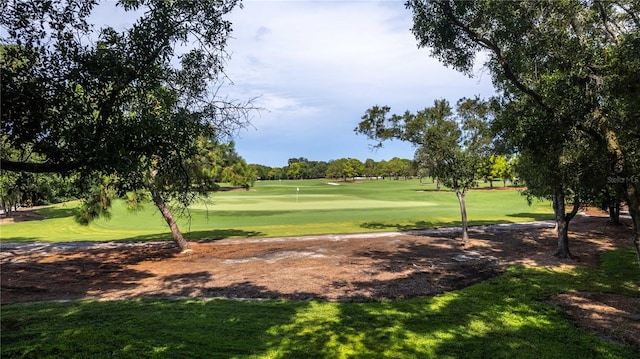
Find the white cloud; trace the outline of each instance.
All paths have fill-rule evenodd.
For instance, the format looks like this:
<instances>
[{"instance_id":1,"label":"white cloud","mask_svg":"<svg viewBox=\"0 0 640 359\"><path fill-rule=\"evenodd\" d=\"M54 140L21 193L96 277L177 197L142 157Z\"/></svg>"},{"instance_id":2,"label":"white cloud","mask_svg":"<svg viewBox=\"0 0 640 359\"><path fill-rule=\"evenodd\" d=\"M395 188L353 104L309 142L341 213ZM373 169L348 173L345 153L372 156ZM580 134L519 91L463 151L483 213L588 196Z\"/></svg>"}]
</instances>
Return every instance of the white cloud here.
<instances>
[{"instance_id":1,"label":"white cloud","mask_svg":"<svg viewBox=\"0 0 640 359\"><path fill-rule=\"evenodd\" d=\"M262 95L257 102L268 110L253 121L255 128L242 133L237 142L238 152L249 161L274 166L284 166L288 158L302 156L314 160L326 160L347 157L383 159L395 156L411 158L414 152L410 145L394 142L377 152L371 152L366 138L354 134L353 129L366 109L377 104L391 106L393 111L402 112L407 109L414 111L431 105L435 99L445 98L454 103L458 98L476 95L489 96L494 93L489 78L470 79L445 67L430 57L427 49L418 49L410 29L412 25L411 13L398 1L245 1L244 9L236 9L231 17L234 31L228 49L233 54L226 71L234 83L234 97Z\"/></svg>"}]
</instances>

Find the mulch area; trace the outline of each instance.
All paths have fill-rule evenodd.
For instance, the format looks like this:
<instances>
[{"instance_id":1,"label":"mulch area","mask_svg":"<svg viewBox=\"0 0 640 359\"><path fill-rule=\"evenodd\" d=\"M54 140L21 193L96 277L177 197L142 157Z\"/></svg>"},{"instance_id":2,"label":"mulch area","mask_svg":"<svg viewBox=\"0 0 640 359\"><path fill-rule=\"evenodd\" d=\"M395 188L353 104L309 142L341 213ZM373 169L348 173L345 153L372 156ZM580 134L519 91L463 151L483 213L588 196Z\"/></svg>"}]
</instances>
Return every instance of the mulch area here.
<instances>
[{"instance_id":1,"label":"mulch area","mask_svg":"<svg viewBox=\"0 0 640 359\"><path fill-rule=\"evenodd\" d=\"M182 254L170 243L156 243L88 249L84 248L53 250L2 249L0 258L1 304L87 298L106 300L143 297L167 297L273 299L364 301L430 296L468 286L500 274L511 265L554 267L596 266L600 251L630 247L628 219L623 226L610 225L606 217L577 217L571 224L571 249L577 260L563 260L553 257L557 239L552 229L504 230L473 230L468 245L460 246L455 233L436 235L384 234L342 239L332 236L317 236L312 238L238 239L193 243L194 253ZM550 302L563 308L569 317L577 323L606 337L640 346L640 299L599 293L571 293L552 298Z\"/></svg>"}]
</instances>

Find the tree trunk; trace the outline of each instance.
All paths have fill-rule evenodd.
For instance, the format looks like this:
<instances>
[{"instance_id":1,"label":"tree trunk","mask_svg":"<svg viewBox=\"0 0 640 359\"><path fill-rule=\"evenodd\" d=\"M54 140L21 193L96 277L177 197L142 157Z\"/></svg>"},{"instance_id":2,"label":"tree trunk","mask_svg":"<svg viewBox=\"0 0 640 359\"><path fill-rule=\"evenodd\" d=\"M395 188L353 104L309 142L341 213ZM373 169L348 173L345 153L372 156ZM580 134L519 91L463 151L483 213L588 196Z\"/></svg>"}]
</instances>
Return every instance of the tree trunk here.
<instances>
[{"instance_id":1,"label":"tree trunk","mask_svg":"<svg viewBox=\"0 0 640 359\"><path fill-rule=\"evenodd\" d=\"M468 233L467 218L465 200L465 195L464 191L456 191L456 194L458 198L460 207L461 214L462 228L462 245L466 244L468 240Z\"/></svg>"},{"instance_id":2,"label":"tree trunk","mask_svg":"<svg viewBox=\"0 0 640 359\"><path fill-rule=\"evenodd\" d=\"M637 189L636 184L631 181L628 181L626 190L626 194L629 212L632 220L632 235L631 239L636 251L638 262L639 267L640 265L640 198L640 194Z\"/></svg>"},{"instance_id":3,"label":"tree trunk","mask_svg":"<svg viewBox=\"0 0 640 359\"><path fill-rule=\"evenodd\" d=\"M191 251L191 247L187 241L184 238L175 220L164 199L161 195L156 186L154 181L156 175L156 171L150 171L150 177L148 185L148 189L149 189L153 200L169 227L171 231L174 240L177 244L182 252L186 252Z\"/></svg>"},{"instance_id":4,"label":"tree trunk","mask_svg":"<svg viewBox=\"0 0 640 359\"><path fill-rule=\"evenodd\" d=\"M556 252L554 255L559 258L574 258L569 249L569 243L568 236L569 224L571 220L576 214L579 208L579 202L577 196L574 197L573 210L568 214L565 213L565 197L563 188L559 188L554 190L553 199L553 205L555 217L558 242L558 247Z\"/></svg>"},{"instance_id":5,"label":"tree trunk","mask_svg":"<svg viewBox=\"0 0 640 359\"><path fill-rule=\"evenodd\" d=\"M610 222L616 225L620 225L621 224L619 219L620 215L620 202L618 198L616 198L613 203L611 203L608 207L608 212L610 220Z\"/></svg>"},{"instance_id":6,"label":"tree trunk","mask_svg":"<svg viewBox=\"0 0 640 359\"><path fill-rule=\"evenodd\" d=\"M489 180L490 186L490 188L493 188L493 180Z\"/></svg>"}]
</instances>

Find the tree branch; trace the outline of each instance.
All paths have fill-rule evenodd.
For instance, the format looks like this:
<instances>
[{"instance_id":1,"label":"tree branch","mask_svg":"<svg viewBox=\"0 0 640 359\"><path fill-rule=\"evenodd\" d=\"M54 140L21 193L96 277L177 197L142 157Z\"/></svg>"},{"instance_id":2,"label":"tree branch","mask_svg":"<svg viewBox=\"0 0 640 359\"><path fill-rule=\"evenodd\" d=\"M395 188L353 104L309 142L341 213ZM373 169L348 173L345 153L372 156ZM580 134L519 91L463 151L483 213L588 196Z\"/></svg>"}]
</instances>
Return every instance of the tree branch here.
<instances>
[{"instance_id":1,"label":"tree branch","mask_svg":"<svg viewBox=\"0 0 640 359\"><path fill-rule=\"evenodd\" d=\"M596 1L595 4L598 9L599 12L602 19L603 24L606 31L609 34L616 44L616 45L620 45L618 37L611 29L609 26L609 23L605 9L601 1Z\"/></svg>"},{"instance_id":2,"label":"tree branch","mask_svg":"<svg viewBox=\"0 0 640 359\"><path fill-rule=\"evenodd\" d=\"M23 162L11 161L0 158L0 169L3 171L36 173L62 173L67 172L81 168L84 165L80 162L52 163L43 163Z\"/></svg>"},{"instance_id":3,"label":"tree branch","mask_svg":"<svg viewBox=\"0 0 640 359\"><path fill-rule=\"evenodd\" d=\"M574 195L573 200L573 207L571 212L565 215L565 218L568 223L572 218L574 218L577 213L579 209L580 205L579 197L576 195Z\"/></svg>"},{"instance_id":4,"label":"tree branch","mask_svg":"<svg viewBox=\"0 0 640 359\"><path fill-rule=\"evenodd\" d=\"M541 95L525 85L517 78L509 63L504 57L502 51L495 43L479 34L463 23L454 15L453 10L448 2L437 2L442 8L445 15L453 24L462 30L476 43L486 49L494 53L505 75L519 90L528 95L537 103L542 107L544 111L550 114L554 113L553 109L545 103Z\"/></svg>"}]
</instances>

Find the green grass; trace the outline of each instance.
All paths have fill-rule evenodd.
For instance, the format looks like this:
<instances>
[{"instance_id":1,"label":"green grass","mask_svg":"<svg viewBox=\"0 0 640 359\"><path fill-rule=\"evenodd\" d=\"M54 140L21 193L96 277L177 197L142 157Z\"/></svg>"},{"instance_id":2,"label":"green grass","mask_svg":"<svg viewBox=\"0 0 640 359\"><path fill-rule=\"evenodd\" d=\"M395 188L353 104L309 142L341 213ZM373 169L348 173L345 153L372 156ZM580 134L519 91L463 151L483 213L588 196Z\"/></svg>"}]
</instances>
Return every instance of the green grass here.
<instances>
[{"instance_id":1,"label":"green grass","mask_svg":"<svg viewBox=\"0 0 640 359\"><path fill-rule=\"evenodd\" d=\"M597 269L554 270L516 267L499 277L464 289L429 298L363 303L280 301L176 300L146 299L104 302L98 301L77 301L65 303L42 303L2 306L1 357L45 358L49 357L90 358L106 357L135 358L629 358L640 356L638 349L605 341L567 321L559 309L543 301L554 294L575 290L610 292L640 297L640 286L633 251L626 249L604 253L602 266Z\"/></svg>"},{"instance_id":2,"label":"green grass","mask_svg":"<svg viewBox=\"0 0 640 359\"><path fill-rule=\"evenodd\" d=\"M447 191L434 191L434 184L422 185L417 181L368 181L330 185L324 180L306 180L302 181L260 181L252 191L215 193L208 201L193 204L190 210L191 217L180 219L180 227L189 239L216 239L232 237L266 237L317 234L404 230L460 225L459 206L455 194ZM4 225L0 226L0 240L14 242L41 241L54 241L159 240L171 238L166 225L154 206L149 203L142 212L128 212L122 201L115 201L112 220L100 219L85 227L73 222L73 204L54 206L40 210L45 220ZM529 207L518 191L497 191L473 190L467 194L467 211L471 225L528 221L553 218L551 206L546 202L538 202Z\"/></svg>"}]
</instances>

